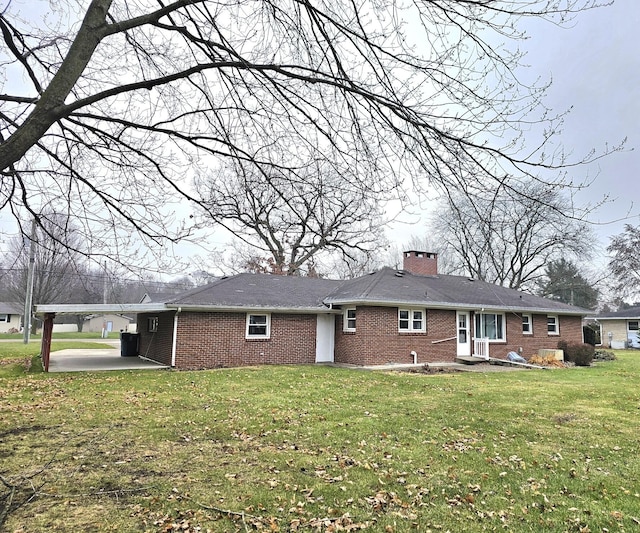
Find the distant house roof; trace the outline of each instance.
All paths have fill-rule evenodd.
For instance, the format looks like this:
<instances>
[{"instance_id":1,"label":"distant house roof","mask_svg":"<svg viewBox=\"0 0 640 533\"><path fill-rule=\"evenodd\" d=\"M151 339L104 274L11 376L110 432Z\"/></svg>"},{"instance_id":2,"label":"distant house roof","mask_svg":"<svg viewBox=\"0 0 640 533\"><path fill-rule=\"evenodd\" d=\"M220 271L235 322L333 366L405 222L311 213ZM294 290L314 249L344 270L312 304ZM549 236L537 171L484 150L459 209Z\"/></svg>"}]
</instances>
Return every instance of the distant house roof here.
<instances>
[{"instance_id":1,"label":"distant house roof","mask_svg":"<svg viewBox=\"0 0 640 533\"><path fill-rule=\"evenodd\" d=\"M242 273L232 277L222 278L202 287L190 290L165 302L168 307L177 307L195 309L235 309L239 308L260 309L276 309L296 311L309 310L328 310L328 306L322 302L330 292L345 282L334 280L293 276Z\"/></svg>"},{"instance_id":2,"label":"distant house roof","mask_svg":"<svg viewBox=\"0 0 640 533\"><path fill-rule=\"evenodd\" d=\"M328 304L361 304L379 305L392 304L417 305L438 308L461 308L530 311L565 314L589 314L590 311L553 300L533 295L516 290L462 276L439 275L431 276L417 275L384 267L379 271L344 283L335 289L324 301Z\"/></svg>"},{"instance_id":3,"label":"distant house roof","mask_svg":"<svg viewBox=\"0 0 640 533\"><path fill-rule=\"evenodd\" d=\"M598 314L595 318L598 320L631 319L634 320L640 319L640 307L633 307L626 309L617 311Z\"/></svg>"},{"instance_id":4,"label":"distant house roof","mask_svg":"<svg viewBox=\"0 0 640 533\"><path fill-rule=\"evenodd\" d=\"M24 305L14 302L0 302L0 314L22 315L24 311Z\"/></svg>"},{"instance_id":5,"label":"distant house roof","mask_svg":"<svg viewBox=\"0 0 640 533\"><path fill-rule=\"evenodd\" d=\"M163 303L171 300L171 299L177 297L175 292L168 293L164 292L147 292L140 301L140 303Z\"/></svg>"}]
</instances>

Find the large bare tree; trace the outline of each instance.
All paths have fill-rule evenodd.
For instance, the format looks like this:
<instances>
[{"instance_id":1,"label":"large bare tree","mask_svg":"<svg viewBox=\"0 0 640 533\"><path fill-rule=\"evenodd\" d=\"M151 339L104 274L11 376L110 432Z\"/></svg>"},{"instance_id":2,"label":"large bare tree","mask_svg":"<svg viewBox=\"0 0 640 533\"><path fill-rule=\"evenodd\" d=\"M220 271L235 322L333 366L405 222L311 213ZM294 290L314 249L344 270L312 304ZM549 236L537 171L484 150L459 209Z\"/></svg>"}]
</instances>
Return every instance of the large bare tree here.
<instances>
[{"instance_id":1,"label":"large bare tree","mask_svg":"<svg viewBox=\"0 0 640 533\"><path fill-rule=\"evenodd\" d=\"M575 209L569 197L559 189L534 180L517 185L517 190L501 187L493 191L486 191L480 196L471 196L461 193L451 194L437 211L433 223L438 241L454 264L458 273L517 289L535 290L535 284L545 277L545 267L553 260L583 256L591 251L593 246L593 236L589 225L582 220L586 213Z\"/></svg>"},{"instance_id":2,"label":"large bare tree","mask_svg":"<svg viewBox=\"0 0 640 533\"><path fill-rule=\"evenodd\" d=\"M255 264L253 270L260 269L262 261L268 271L290 275L314 272L323 254L334 252L343 257L353 257L357 251L366 255L379 247L383 240L381 214L377 205L384 195L384 191L369 191L351 183L343 176L333 174L331 170L326 171L320 161L313 169L305 169L305 173L276 171L267 176L254 172L252 167L238 165L221 173L216 180L209 175L198 182L206 202L207 212L224 225L252 250L248 259Z\"/></svg>"},{"instance_id":3,"label":"large bare tree","mask_svg":"<svg viewBox=\"0 0 640 533\"><path fill-rule=\"evenodd\" d=\"M548 183L562 180L555 170L569 163L551 142L560 117L552 117L541 101L547 85L524 85L518 75L523 60L516 41L524 36L518 25L522 18L538 18L563 25L580 11L594 7L599 0L492 0L345 1L341 0L137 0L95 0L77 4L51 0L51 6L30 20L19 3L8 3L0 15L3 46L0 50L1 80L24 80L5 84L0 99L0 209L13 212L18 222L34 216L38 221L43 208L73 213L90 253L107 250L114 255L127 248L132 231L151 244L187 235L201 222L198 215L180 209L179 201L186 199L206 208L191 182L198 171L239 163L266 177L306 175L322 160L326 170L361 191L398 191L409 185L417 193L430 186L443 190L461 189L472 181L478 189L510 184L511 177L534 174Z\"/></svg>"}]
</instances>

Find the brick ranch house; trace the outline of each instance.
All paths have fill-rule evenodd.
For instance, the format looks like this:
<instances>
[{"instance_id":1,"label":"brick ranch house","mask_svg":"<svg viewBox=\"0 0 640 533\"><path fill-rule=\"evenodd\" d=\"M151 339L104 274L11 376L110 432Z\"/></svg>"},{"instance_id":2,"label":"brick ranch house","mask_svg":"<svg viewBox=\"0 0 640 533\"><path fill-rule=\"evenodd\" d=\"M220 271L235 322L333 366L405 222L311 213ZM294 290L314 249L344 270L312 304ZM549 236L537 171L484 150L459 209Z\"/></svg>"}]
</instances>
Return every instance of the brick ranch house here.
<instances>
[{"instance_id":1,"label":"brick ranch house","mask_svg":"<svg viewBox=\"0 0 640 533\"><path fill-rule=\"evenodd\" d=\"M437 274L437 254L415 251L404 252L403 270L387 268L350 280L334 280L246 273L224 278L174 297L160 304L139 304L138 316L139 355L178 369L198 369L265 364L306 364L328 362L367 365L453 361L459 356L486 355L504 359L510 351L520 352L526 357L542 349L555 349L559 340L583 342L582 319L589 311L559 302L465 277Z\"/></svg>"}]
</instances>

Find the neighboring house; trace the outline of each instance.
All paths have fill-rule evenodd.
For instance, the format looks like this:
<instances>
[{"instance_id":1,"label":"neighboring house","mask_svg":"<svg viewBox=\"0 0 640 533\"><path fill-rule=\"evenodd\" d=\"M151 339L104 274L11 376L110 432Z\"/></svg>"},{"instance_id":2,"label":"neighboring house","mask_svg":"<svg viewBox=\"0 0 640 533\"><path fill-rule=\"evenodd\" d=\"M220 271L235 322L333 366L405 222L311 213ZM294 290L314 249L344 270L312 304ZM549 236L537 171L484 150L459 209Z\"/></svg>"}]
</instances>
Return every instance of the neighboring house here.
<instances>
[{"instance_id":1,"label":"neighboring house","mask_svg":"<svg viewBox=\"0 0 640 533\"><path fill-rule=\"evenodd\" d=\"M21 327L21 320L24 310L24 306L14 302L0 302L0 333L5 333L14 329L20 331Z\"/></svg>"},{"instance_id":2,"label":"neighboring house","mask_svg":"<svg viewBox=\"0 0 640 533\"><path fill-rule=\"evenodd\" d=\"M82 332L102 332L104 328L106 332L135 331L135 320L128 316L117 314L88 314L80 312L77 314L58 314L54 320L53 333L72 332L79 332L78 319L82 320Z\"/></svg>"},{"instance_id":3,"label":"neighboring house","mask_svg":"<svg viewBox=\"0 0 640 533\"><path fill-rule=\"evenodd\" d=\"M242 274L225 278L166 300L155 308L138 314L140 355L180 369L214 368L246 365L330 362L366 365L452 361L458 356L487 355L504 359L510 351L521 352L525 357L536 354L539 349L556 349L558 341L583 342L582 319L589 311L559 302L460 276L437 275L437 254L411 251L404 253L403 270L385 269L351 280L341 281L300 277L253 274Z\"/></svg>"},{"instance_id":4,"label":"neighboring house","mask_svg":"<svg viewBox=\"0 0 640 533\"><path fill-rule=\"evenodd\" d=\"M105 329L108 334L110 332L131 331L131 324L135 321L132 317L114 314L97 315L93 314L85 317L83 325L83 331L88 332L101 332Z\"/></svg>"},{"instance_id":5,"label":"neighboring house","mask_svg":"<svg viewBox=\"0 0 640 533\"><path fill-rule=\"evenodd\" d=\"M74 333L78 331L78 315L63 315L65 314L56 316L53 327L53 333L63 333L72 332Z\"/></svg>"},{"instance_id":6,"label":"neighboring house","mask_svg":"<svg viewBox=\"0 0 640 533\"><path fill-rule=\"evenodd\" d=\"M640 348L640 306L614 312L602 313L594 318L600 324L602 344L610 348L623 348L627 347Z\"/></svg>"}]
</instances>

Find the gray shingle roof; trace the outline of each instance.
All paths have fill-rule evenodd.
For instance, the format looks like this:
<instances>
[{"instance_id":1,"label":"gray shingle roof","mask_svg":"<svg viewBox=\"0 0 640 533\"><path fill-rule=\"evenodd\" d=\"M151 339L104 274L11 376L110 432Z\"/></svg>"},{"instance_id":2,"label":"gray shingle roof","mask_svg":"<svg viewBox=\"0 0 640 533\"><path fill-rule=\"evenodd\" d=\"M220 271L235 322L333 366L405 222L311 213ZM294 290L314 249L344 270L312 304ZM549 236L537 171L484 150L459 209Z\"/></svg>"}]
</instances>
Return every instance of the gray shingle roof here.
<instances>
[{"instance_id":1,"label":"gray shingle roof","mask_svg":"<svg viewBox=\"0 0 640 533\"><path fill-rule=\"evenodd\" d=\"M598 314L595 318L599 320L602 319L606 320L609 319L640 319L640 307L634 307L628 309L617 311Z\"/></svg>"},{"instance_id":2,"label":"gray shingle roof","mask_svg":"<svg viewBox=\"0 0 640 533\"><path fill-rule=\"evenodd\" d=\"M590 314L587 310L552 300L496 285L460 276L439 275L435 276L422 276L387 268L344 284L336 289L325 299L325 303L342 304L399 304L446 308L476 308L550 312L572 314Z\"/></svg>"},{"instance_id":3,"label":"gray shingle roof","mask_svg":"<svg viewBox=\"0 0 640 533\"><path fill-rule=\"evenodd\" d=\"M24 310L24 305L19 303L11 302L0 302L0 314L13 314L22 315Z\"/></svg>"},{"instance_id":4,"label":"gray shingle roof","mask_svg":"<svg viewBox=\"0 0 640 533\"><path fill-rule=\"evenodd\" d=\"M342 281L302 277L244 273L233 277L223 278L203 287L191 290L166 301L169 307L197 308L204 309L244 308L305 310L326 309L331 305L400 305L442 308L457 308L532 311L565 314L590 315L590 311L556 301L460 276L422 276L385 268L379 271L351 280Z\"/></svg>"},{"instance_id":5,"label":"gray shingle roof","mask_svg":"<svg viewBox=\"0 0 640 533\"><path fill-rule=\"evenodd\" d=\"M167 305L185 307L237 308L235 307L287 309L295 310L328 309L323 303L323 299L338 286L345 282L341 281L305 277L242 273L233 277L223 278L202 287L191 290L166 301Z\"/></svg>"}]
</instances>

